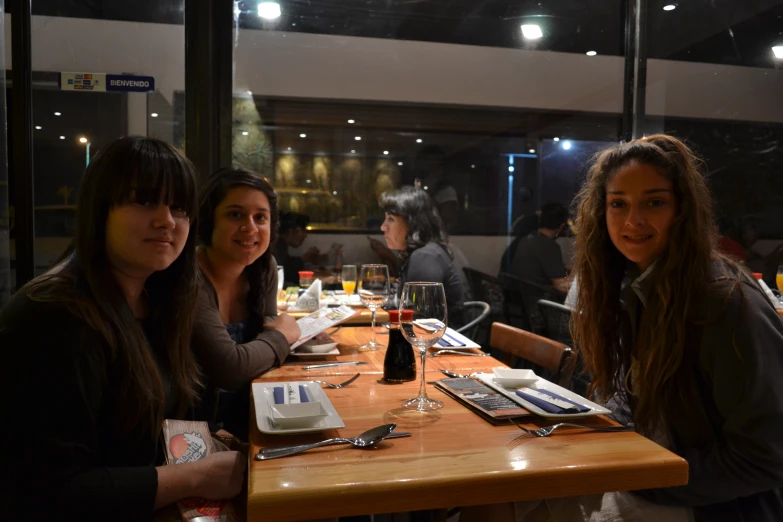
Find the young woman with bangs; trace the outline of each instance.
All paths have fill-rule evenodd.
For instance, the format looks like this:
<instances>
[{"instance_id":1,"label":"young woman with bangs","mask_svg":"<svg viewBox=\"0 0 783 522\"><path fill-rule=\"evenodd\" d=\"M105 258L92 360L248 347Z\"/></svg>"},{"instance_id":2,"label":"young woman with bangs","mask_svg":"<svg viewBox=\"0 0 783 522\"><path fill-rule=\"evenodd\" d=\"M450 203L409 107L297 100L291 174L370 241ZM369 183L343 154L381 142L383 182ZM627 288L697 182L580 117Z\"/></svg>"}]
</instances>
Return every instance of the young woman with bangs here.
<instances>
[{"instance_id":1,"label":"young woman with bangs","mask_svg":"<svg viewBox=\"0 0 783 522\"><path fill-rule=\"evenodd\" d=\"M183 418L193 405L201 382L189 344L198 290L194 231L190 228L198 206L193 165L178 151L161 140L131 136L114 141L97 154L87 168L81 185L73 250L63 261L19 290L0 313L0 342L5 360L0 367L0 409L7 420L0 450L0 520L149 520L155 509L186 497L229 498L240 492L245 462L237 452L216 453L198 462L164 467L160 437L163 418Z\"/></svg>"},{"instance_id":2,"label":"young woman with bangs","mask_svg":"<svg viewBox=\"0 0 783 522\"><path fill-rule=\"evenodd\" d=\"M248 436L249 384L257 376L281 364L290 352L290 345L299 338L300 330L295 320L289 315L277 313L277 265L268 246L276 244L278 223L277 196L269 182L264 178L245 169L225 168L216 172L206 180L201 191L199 210L199 238L198 261L202 274L193 338L193 346L198 361L207 377L207 390L202 408L215 428L221 428L244 440Z\"/></svg>"}]
</instances>

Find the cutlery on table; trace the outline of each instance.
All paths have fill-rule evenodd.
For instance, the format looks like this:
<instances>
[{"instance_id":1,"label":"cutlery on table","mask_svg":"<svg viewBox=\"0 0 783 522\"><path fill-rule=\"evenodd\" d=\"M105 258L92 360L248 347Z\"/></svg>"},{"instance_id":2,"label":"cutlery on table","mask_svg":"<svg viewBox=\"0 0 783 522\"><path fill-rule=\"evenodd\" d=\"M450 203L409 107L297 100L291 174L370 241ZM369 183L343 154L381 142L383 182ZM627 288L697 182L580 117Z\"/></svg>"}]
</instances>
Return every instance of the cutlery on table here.
<instances>
[{"instance_id":1,"label":"cutlery on table","mask_svg":"<svg viewBox=\"0 0 783 522\"><path fill-rule=\"evenodd\" d=\"M435 352L431 353L426 356L430 357L434 357L443 354L449 354L470 356L481 357L489 356L489 353L476 353L457 350L442 349Z\"/></svg>"},{"instance_id":2,"label":"cutlery on table","mask_svg":"<svg viewBox=\"0 0 783 522\"><path fill-rule=\"evenodd\" d=\"M595 426L570 423L560 423L535 430L528 429L514 422L517 427L528 434L538 437L546 437L552 434L552 432L561 427L565 426L588 429L597 431L614 432L622 432L633 431L632 428L624 426Z\"/></svg>"},{"instance_id":3,"label":"cutlery on table","mask_svg":"<svg viewBox=\"0 0 783 522\"><path fill-rule=\"evenodd\" d=\"M274 455L282 451L298 450L310 445L306 444L300 444L298 445L283 446L270 448L261 448L257 454L267 456ZM408 437L412 436L412 432L400 432L394 431L384 439L391 439ZM350 437L343 439L330 439L334 441L331 445L344 444L350 444L354 442L357 437Z\"/></svg>"},{"instance_id":4,"label":"cutlery on table","mask_svg":"<svg viewBox=\"0 0 783 522\"><path fill-rule=\"evenodd\" d=\"M477 374L482 372L473 372L469 374L465 375L453 372L448 370L443 369L439 370L446 375L450 377L457 378L470 378Z\"/></svg>"},{"instance_id":5,"label":"cutlery on table","mask_svg":"<svg viewBox=\"0 0 783 522\"><path fill-rule=\"evenodd\" d=\"M267 460L295 455L308 450L334 444L350 444L354 447L361 448L369 448L388 437L396 427L396 424L385 424L371 429L355 437L347 438L340 437L326 440L311 444L304 444L292 449L285 449L272 453L266 453L260 452L255 455L255 460Z\"/></svg>"},{"instance_id":6,"label":"cutlery on table","mask_svg":"<svg viewBox=\"0 0 783 522\"><path fill-rule=\"evenodd\" d=\"M342 383L338 384L334 384L326 381L316 380L312 380L312 381L323 385L329 388L334 389L339 389L344 387L350 384L356 380L361 375L358 373L346 381Z\"/></svg>"},{"instance_id":7,"label":"cutlery on table","mask_svg":"<svg viewBox=\"0 0 783 522\"><path fill-rule=\"evenodd\" d=\"M329 363L314 365L305 366L302 368L306 370L315 369L332 367L343 366L349 366L353 365L368 364L363 361L346 361L344 362L339 362Z\"/></svg>"}]
</instances>

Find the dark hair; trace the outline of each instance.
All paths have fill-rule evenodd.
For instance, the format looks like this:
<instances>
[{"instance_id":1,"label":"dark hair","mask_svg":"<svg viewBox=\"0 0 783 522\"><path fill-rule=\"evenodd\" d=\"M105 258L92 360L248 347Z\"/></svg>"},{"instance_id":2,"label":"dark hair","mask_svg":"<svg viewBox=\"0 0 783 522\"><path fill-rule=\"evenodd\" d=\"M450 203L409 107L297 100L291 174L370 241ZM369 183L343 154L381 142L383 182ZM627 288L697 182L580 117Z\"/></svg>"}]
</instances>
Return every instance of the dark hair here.
<instances>
[{"instance_id":1,"label":"dark hair","mask_svg":"<svg viewBox=\"0 0 783 522\"><path fill-rule=\"evenodd\" d=\"M425 245L430 242L434 242L444 248L451 258L453 255L448 245L448 238L437 209L432 199L424 190L410 186L405 186L396 190L382 193L379 203L384 212L404 218L407 222L409 228L406 240L409 253Z\"/></svg>"},{"instance_id":2,"label":"dark hair","mask_svg":"<svg viewBox=\"0 0 783 522\"><path fill-rule=\"evenodd\" d=\"M592 375L591 389L604 399L619 393L633 396L635 422L641 433L652 434L660 421L669 423L700 422L698 394L693 380L693 366L698 355L698 340L693 337L699 329L694 328L698 302L709 278L711 266L715 259L722 260L731 293L742 277L738 266L715 251L712 209L710 193L699 168L701 163L683 142L666 135L654 135L610 148L597 156L578 197L578 227L575 269L578 279L577 314L572 314L572 335L588 372ZM669 233L669 246L658 260L650 277L650 293L632 346L623 346L616 332L626 331L628 318L621 308L620 292L628 261L612 242L606 225L607 185L617 171L634 162L651 166L672 183L677 208Z\"/></svg>"},{"instance_id":3,"label":"dark hair","mask_svg":"<svg viewBox=\"0 0 783 522\"><path fill-rule=\"evenodd\" d=\"M163 365L169 367L172 393L177 406L177 415L183 415L196 399L200 383L198 370L191 351L190 340L198 288L198 275L195 256L195 226L197 197L194 167L177 149L159 139L131 136L114 141L96 154L85 171L78 198L77 225L73 253L51 270L28 284L30 297L35 300L62 303L102 335L111 350L110 356L122 365L118 411L122 411L120 429L128 431L140 424L158 435L163 417L164 393L160 374L144 331L128 305L126 298L112 273L106 250L107 219L111 208L133 201L138 203L166 201L171 205L181 207L191 219L191 226L183 251L170 266L149 276L145 283L150 309L149 321L160 327L158 341L165 351L158 355L168 358Z\"/></svg>"},{"instance_id":4,"label":"dark hair","mask_svg":"<svg viewBox=\"0 0 783 522\"><path fill-rule=\"evenodd\" d=\"M266 195L270 205L271 226L270 245L258 259L244 269L249 285L249 289L246 301L249 313L248 327L254 336L263 329L263 314L265 289L262 282L268 279L263 276L271 267L272 250L278 236L279 215L277 209L277 196L271 184L266 178L246 169L227 167L215 171L203 184L199 200L199 221L198 234L200 242L207 247L211 246L214 227L216 209L232 189L239 187L248 187L259 191Z\"/></svg>"},{"instance_id":5,"label":"dark hair","mask_svg":"<svg viewBox=\"0 0 783 522\"><path fill-rule=\"evenodd\" d=\"M546 204L542 207L539 219L539 228L543 228L555 230L559 228L566 223L568 215L566 207L560 203L552 202Z\"/></svg>"},{"instance_id":6,"label":"dark hair","mask_svg":"<svg viewBox=\"0 0 783 522\"><path fill-rule=\"evenodd\" d=\"M280 226L279 224L280 235L285 234L288 230L296 228L306 229L310 222L309 216L300 213L292 212L282 212L280 215Z\"/></svg>"}]
</instances>

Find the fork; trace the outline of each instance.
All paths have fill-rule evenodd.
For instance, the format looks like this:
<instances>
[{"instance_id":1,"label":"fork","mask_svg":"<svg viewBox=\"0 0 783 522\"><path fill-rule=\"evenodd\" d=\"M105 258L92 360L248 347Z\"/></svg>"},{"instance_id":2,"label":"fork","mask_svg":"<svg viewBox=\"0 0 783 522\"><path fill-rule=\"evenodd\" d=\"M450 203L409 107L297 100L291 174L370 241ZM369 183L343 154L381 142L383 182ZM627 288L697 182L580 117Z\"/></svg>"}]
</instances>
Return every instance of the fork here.
<instances>
[{"instance_id":1,"label":"fork","mask_svg":"<svg viewBox=\"0 0 783 522\"><path fill-rule=\"evenodd\" d=\"M437 356L441 354L450 354L470 356L481 357L489 356L489 353L477 353L461 351L445 349L441 349L428 355L428 357L433 357Z\"/></svg>"},{"instance_id":2,"label":"fork","mask_svg":"<svg viewBox=\"0 0 783 522\"><path fill-rule=\"evenodd\" d=\"M323 385L329 388L334 389L339 389L344 387L350 384L356 380L360 376L359 372L352 377L348 380L342 383L338 384L334 384L326 381L316 380L312 380L312 381Z\"/></svg>"},{"instance_id":3,"label":"fork","mask_svg":"<svg viewBox=\"0 0 783 522\"><path fill-rule=\"evenodd\" d=\"M531 435L538 437L546 437L552 434L553 431L560 427L566 426L589 429L597 431L614 432L618 432L633 431L633 429L625 426L597 426L583 425L571 423L559 423L551 426L545 427L535 430L528 429L514 422L515 425L521 430Z\"/></svg>"}]
</instances>

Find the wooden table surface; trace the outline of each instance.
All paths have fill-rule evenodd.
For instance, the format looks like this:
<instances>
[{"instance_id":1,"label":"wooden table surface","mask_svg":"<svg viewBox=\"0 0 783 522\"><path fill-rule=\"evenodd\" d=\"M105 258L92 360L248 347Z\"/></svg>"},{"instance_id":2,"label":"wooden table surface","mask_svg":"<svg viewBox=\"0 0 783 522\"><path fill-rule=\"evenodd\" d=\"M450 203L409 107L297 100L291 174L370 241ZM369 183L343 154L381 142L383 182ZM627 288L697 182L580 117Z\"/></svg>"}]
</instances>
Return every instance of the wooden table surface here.
<instances>
[{"instance_id":1,"label":"wooden table surface","mask_svg":"<svg viewBox=\"0 0 783 522\"><path fill-rule=\"evenodd\" d=\"M369 328L343 328L335 336L341 340L339 360L363 360L369 363L358 367L361 377L345 388L324 390L347 427L316 434L284 437L260 434L252 417L247 508L248 521L285 521L473 505L678 485L687 483L687 462L635 432L610 433L571 429L543 439L524 434L514 425L494 426L430 385L427 393L445 403L444 409L429 413L411 412L400 407L402 401L418 394L418 381L388 386L380 382L384 352L358 353L354 346L366 340ZM340 446L323 448L292 457L258 462L251 457L261 447L310 442L333 436L352 436L384 423L397 423L397 430L410 431L413 437L384 441L373 449L363 450ZM437 370L441 366L457 371L492 368L503 364L489 357L454 356L428 358L426 379L432 381L442 377ZM311 380L314 376L354 374L357 367L340 367L326 371L306 371L297 362L265 374L259 381ZM596 416L582 423L610 424L610 420ZM532 427L549 424L536 417L528 425Z\"/></svg>"}]
</instances>

